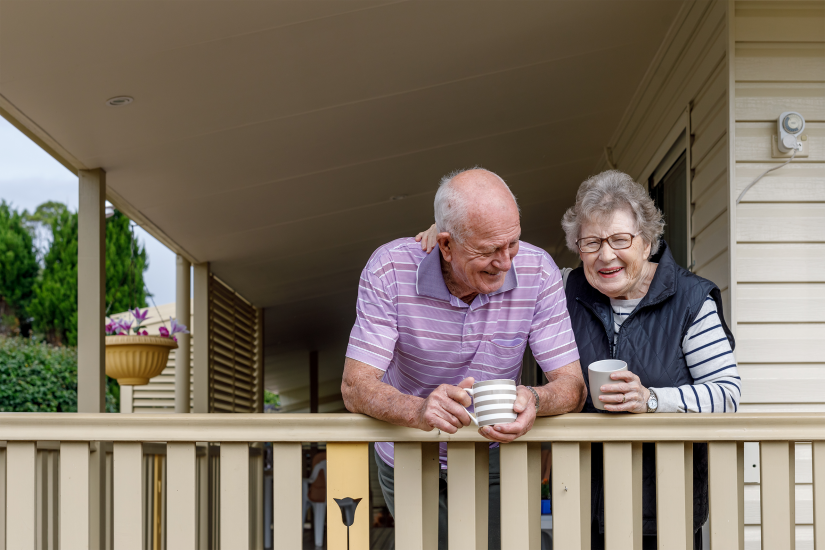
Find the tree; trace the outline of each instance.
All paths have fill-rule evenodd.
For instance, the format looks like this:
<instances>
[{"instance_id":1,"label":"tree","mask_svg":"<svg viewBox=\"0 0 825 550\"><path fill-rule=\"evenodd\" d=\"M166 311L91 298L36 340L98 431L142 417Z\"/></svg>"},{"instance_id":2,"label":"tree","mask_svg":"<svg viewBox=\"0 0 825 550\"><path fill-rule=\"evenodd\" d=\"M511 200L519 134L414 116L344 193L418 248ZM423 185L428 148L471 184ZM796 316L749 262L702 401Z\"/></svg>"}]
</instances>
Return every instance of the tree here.
<instances>
[{"instance_id":1,"label":"tree","mask_svg":"<svg viewBox=\"0 0 825 550\"><path fill-rule=\"evenodd\" d=\"M52 237L51 244L44 257L44 267L42 275L34 286L34 297L31 303L30 310L33 317L34 331L44 334L51 344L77 346L77 282L78 222L77 215L65 210L49 221Z\"/></svg>"},{"instance_id":2,"label":"tree","mask_svg":"<svg viewBox=\"0 0 825 550\"><path fill-rule=\"evenodd\" d=\"M48 210L55 215L47 219L50 224L52 236L51 246L44 257L44 267L42 276L35 286L31 308L35 330L45 335L49 343L77 346L77 235L78 215L51 205ZM119 211L106 221L106 302L109 313L121 312L133 307L146 307L146 297L143 275L148 265L145 249L139 246L129 227L129 219Z\"/></svg>"},{"instance_id":3,"label":"tree","mask_svg":"<svg viewBox=\"0 0 825 550\"><path fill-rule=\"evenodd\" d=\"M0 201L0 332L24 332L28 332L28 307L32 298L33 288L39 270L32 235L23 216L10 208L6 201Z\"/></svg>"},{"instance_id":4,"label":"tree","mask_svg":"<svg viewBox=\"0 0 825 550\"><path fill-rule=\"evenodd\" d=\"M106 302L109 313L119 313L135 307L146 307L147 296L143 276L148 266L148 261L145 249L140 247L130 228L130 220L117 210L114 215L107 220L106 233Z\"/></svg>"}]
</instances>

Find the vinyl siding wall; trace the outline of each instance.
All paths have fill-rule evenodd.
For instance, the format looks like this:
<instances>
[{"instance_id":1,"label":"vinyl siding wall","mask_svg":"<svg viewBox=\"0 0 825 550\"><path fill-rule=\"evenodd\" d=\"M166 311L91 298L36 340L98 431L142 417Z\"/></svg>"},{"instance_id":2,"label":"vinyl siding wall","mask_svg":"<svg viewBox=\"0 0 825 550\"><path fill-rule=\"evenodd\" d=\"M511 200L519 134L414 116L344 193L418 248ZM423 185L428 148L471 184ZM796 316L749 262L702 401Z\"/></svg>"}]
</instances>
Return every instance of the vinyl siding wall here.
<instances>
[{"instance_id":1,"label":"vinyl siding wall","mask_svg":"<svg viewBox=\"0 0 825 550\"><path fill-rule=\"evenodd\" d=\"M776 120L783 111L799 111L806 120L809 155L766 176L751 189L736 209L735 232L735 276L737 355L743 383L743 411L825 410L825 2L733 2L733 75L735 190L730 202L760 173L784 159L771 159L771 140L776 131ZM796 446L796 494L797 550L813 549L811 446L803 443ZM746 444L745 549L760 549L760 502L758 444Z\"/></svg>"},{"instance_id":2,"label":"vinyl siding wall","mask_svg":"<svg viewBox=\"0 0 825 550\"><path fill-rule=\"evenodd\" d=\"M610 144L617 168L639 179L685 111L690 108L691 224L691 244L694 272L715 282L722 290L726 319L731 320L730 268L731 262L729 251L730 234L728 170L729 164L728 129L729 125L728 94L729 74L727 56L727 2L698 1L687 3L665 40ZM607 169L605 162L598 169Z\"/></svg>"}]
</instances>

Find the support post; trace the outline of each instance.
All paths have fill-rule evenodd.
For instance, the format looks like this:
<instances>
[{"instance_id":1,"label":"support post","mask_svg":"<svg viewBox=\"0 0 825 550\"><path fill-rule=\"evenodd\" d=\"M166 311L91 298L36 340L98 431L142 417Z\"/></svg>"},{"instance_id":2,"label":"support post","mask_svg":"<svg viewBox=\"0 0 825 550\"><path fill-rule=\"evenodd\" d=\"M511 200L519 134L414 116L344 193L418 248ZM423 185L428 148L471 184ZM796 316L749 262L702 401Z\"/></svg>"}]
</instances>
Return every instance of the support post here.
<instances>
[{"instance_id":1,"label":"support post","mask_svg":"<svg viewBox=\"0 0 825 550\"><path fill-rule=\"evenodd\" d=\"M193 370L194 382L194 413L209 413L209 263L194 264L193 276L194 282L193 335L199 337L194 339L194 366Z\"/></svg>"},{"instance_id":2,"label":"support post","mask_svg":"<svg viewBox=\"0 0 825 550\"><path fill-rule=\"evenodd\" d=\"M175 353L175 413L190 413L190 334L178 334L178 347ZM176 320L190 328L191 323L190 294L190 262L178 254L176 261Z\"/></svg>"},{"instance_id":3,"label":"support post","mask_svg":"<svg viewBox=\"0 0 825 550\"><path fill-rule=\"evenodd\" d=\"M310 351L309 372L309 380L310 402L310 413L318 413L319 396L318 393L319 380L318 375L318 351Z\"/></svg>"},{"instance_id":4,"label":"support post","mask_svg":"<svg viewBox=\"0 0 825 550\"><path fill-rule=\"evenodd\" d=\"M89 413L100 413L105 411L105 337L104 328L105 306L105 200L106 192L105 171L95 170L79 170L78 246L78 412Z\"/></svg>"}]
</instances>

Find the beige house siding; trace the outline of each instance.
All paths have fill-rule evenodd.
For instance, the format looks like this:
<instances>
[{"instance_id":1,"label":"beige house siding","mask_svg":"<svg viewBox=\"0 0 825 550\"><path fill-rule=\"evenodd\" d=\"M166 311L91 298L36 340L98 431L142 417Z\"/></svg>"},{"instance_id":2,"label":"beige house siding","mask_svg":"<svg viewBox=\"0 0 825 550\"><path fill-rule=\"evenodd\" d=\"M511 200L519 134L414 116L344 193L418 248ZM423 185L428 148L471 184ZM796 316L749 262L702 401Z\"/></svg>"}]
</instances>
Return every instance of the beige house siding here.
<instances>
[{"instance_id":1,"label":"beige house siding","mask_svg":"<svg viewBox=\"0 0 825 550\"><path fill-rule=\"evenodd\" d=\"M749 191L737 209L736 241L738 261L736 267L738 357L744 383L745 410L825 409L825 263L825 2L736 2L735 7L735 125L736 195L762 171L783 160L771 158L770 141L776 130L776 119L783 111L796 110L806 118L809 158L794 159L793 163L767 175Z\"/></svg>"},{"instance_id":2,"label":"beige house siding","mask_svg":"<svg viewBox=\"0 0 825 550\"><path fill-rule=\"evenodd\" d=\"M644 178L661 147L671 145L663 143L686 111L690 112L691 220L691 249L695 272L715 282L722 289L726 317L731 320L728 194L728 127L727 6L725 2L698 2L687 3L671 29L610 144L617 168L640 180ZM606 162L598 168L607 169Z\"/></svg>"},{"instance_id":3,"label":"beige house siding","mask_svg":"<svg viewBox=\"0 0 825 550\"><path fill-rule=\"evenodd\" d=\"M771 158L771 140L776 131L776 120L783 111L796 110L805 117L810 157L794 159L793 163L767 175L750 190L736 209L735 258L737 355L743 383L743 411L825 410L825 211L825 2L757 2L734 3L734 58L735 189L732 202L757 175L782 160ZM810 444L796 444L796 549L813 549L813 506ZM746 444L745 531L746 549L760 549L761 530L758 444Z\"/></svg>"}]
</instances>

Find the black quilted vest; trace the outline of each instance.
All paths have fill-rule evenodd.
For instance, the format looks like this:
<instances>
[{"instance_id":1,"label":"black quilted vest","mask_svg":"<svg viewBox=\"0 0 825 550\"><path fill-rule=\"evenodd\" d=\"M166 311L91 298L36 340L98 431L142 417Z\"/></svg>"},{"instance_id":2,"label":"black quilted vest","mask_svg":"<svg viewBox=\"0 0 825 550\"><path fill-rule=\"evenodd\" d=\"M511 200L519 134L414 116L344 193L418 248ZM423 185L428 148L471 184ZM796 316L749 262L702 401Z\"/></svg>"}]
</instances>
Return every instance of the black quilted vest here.
<instances>
[{"instance_id":1,"label":"black quilted vest","mask_svg":"<svg viewBox=\"0 0 825 550\"><path fill-rule=\"evenodd\" d=\"M566 284L567 304L579 352L584 381L588 383L587 365L598 360L616 358L627 362L629 370L638 375L644 387L675 387L694 383L682 352L682 340L709 294L714 300L725 332L733 349L734 340L724 320L720 290L715 284L692 273L676 264L666 244L663 240L658 252L650 261L659 264L647 294L622 325L615 347L612 310L608 298L596 290L588 283L581 267L570 272ZM694 529L698 530L708 518L708 478L707 447L706 443L695 443L693 484L694 504ZM655 443L644 443L643 448L643 534L656 534ZM591 499L592 521L598 521L600 532L604 532L603 464L602 444L592 445ZM588 395L583 412L603 413L593 406L588 384Z\"/></svg>"}]
</instances>

